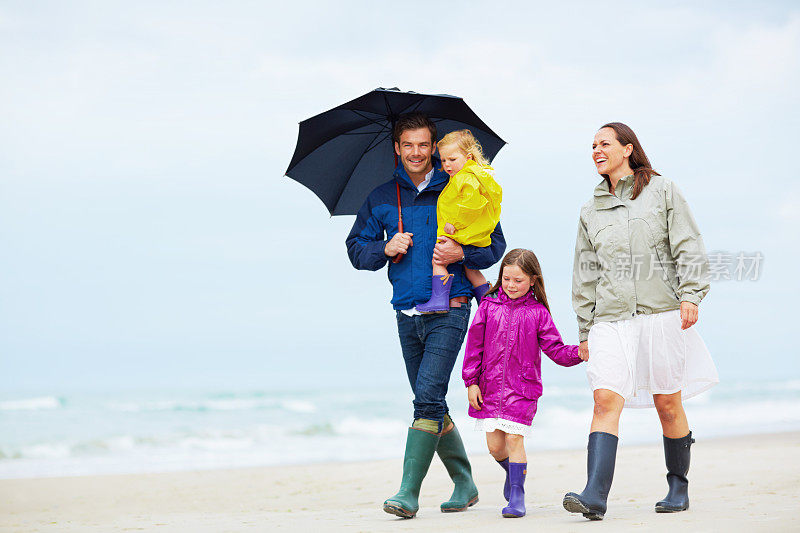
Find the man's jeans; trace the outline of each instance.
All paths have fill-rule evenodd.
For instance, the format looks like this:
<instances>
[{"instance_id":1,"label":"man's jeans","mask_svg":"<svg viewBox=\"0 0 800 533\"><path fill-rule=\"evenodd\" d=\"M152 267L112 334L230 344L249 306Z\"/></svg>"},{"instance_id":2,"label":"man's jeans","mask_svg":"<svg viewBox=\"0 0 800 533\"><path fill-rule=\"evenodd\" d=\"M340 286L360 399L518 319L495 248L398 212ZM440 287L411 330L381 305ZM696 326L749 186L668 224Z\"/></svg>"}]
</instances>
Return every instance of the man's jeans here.
<instances>
[{"instance_id":1,"label":"man's jeans","mask_svg":"<svg viewBox=\"0 0 800 533\"><path fill-rule=\"evenodd\" d=\"M470 312L470 303L463 303L459 308L451 307L448 313L408 316L399 311L396 312L399 336L408 377L414 396L414 419L426 419L438 422L441 432L444 415L449 412L445 399L452 370L467 331Z\"/></svg>"}]
</instances>

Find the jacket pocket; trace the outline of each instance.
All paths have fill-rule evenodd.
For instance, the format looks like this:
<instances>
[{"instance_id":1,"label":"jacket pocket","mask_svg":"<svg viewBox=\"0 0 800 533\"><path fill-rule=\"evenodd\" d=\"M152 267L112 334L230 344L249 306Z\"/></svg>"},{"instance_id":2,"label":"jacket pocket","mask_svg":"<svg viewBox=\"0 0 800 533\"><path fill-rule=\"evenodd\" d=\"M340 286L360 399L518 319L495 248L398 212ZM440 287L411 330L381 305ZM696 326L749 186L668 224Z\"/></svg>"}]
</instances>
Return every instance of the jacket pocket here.
<instances>
[{"instance_id":1,"label":"jacket pocket","mask_svg":"<svg viewBox=\"0 0 800 533\"><path fill-rule=\"evenodd\" d=\"M521 395L527 399L536 400L540 395L540 379L536 368L531 366L523 366L521 370L520 391Z\"/></svg>"}]
</instances>

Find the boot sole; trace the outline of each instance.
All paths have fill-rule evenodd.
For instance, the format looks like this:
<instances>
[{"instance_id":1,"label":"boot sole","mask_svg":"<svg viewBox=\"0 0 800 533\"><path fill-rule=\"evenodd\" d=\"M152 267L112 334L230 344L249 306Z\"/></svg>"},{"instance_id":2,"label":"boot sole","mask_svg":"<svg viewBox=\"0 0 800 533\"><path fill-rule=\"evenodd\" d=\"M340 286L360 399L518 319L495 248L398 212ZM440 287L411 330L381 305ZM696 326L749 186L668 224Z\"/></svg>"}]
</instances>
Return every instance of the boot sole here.
<instances>
[{"instance_id":1,"label":"boot sole","mask_svg":"<svg viewBox=\"0 0 800 533\"><path fill-rule=\"evenodd\" d=\"M403 518L409 519L415 517L417 511L409 511L399 506L386 503L384 503L383 508L384 512Z\"/></svg>"},{"instance_id":2,"label":"boot sole","mask_svg":"<svg viewBox=\"0 0 800 533\"><path fill-rule=\"evenodd\" d=\"M459 512L466 511L470 507L475 505L479 500L478 495L468 502L466 506L457 508L441 508L441 511L446 513L451 512Z\"/></svg>"},{"instance_id":3,"label":"boot sole","mask_svg":"<svg viewBox=\"0 0 800 533\"><path fill-rule=\"evenodd\" d=\"M572 513L581 513L586 518L592 520L603 520L604 514L593 511L586 506L575 497L567 495L563 500L563 507L568 511Z\"/></svg>"},{"instance_id":4,"label":"boot sole","mask_svg":"<svg viewBox=\"0 0 800 533\"><path fill-rule=\"evenodd\" d=\"M502 513L502 516L505 518L520 518L525 516L525 514L520 515L509 513Z\"/></svg>"},{"instance_id":5,"label":"boot sole","mask_svg":"<svg viewBox=\"0 0 800 533\"><path fill-rule=\"evenodd\" d=\"M668 513L681 512L689 509L688 504L686 507L682 508L672 508L656 505L655 510L656 513Z\"/></svg>"}]
</instances>

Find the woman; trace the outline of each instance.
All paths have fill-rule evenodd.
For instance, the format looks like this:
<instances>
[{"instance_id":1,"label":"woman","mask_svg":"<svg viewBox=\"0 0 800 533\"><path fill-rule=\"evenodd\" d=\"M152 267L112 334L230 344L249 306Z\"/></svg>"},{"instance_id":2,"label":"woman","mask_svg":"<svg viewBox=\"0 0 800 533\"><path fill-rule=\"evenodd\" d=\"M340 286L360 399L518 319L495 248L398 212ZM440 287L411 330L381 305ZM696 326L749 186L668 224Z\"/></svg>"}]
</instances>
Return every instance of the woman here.
<instances>
[{"instance_id":1,"label":"woman","mask_svg":"<svg viewBox=\"0 0 800 533\"><path fill-rule=\"evenodd\" d=\"M698 305L709 289L705 251L700 232L682 195L675 185L654 171L634 132L623 123L605 124L595 135L592 154L598 173L603 177L590 200L581 208L573 275L573 304L579 323L580 356L588 357L587 374L594 395L594 411L588 443L588 481L582 494L566 493L563 502L565 509L596 521L603 518L614 471L620 415L623 407L656 407L662 426L669 491L666 498L656 504L656 512L673 512L688 509L688 473L692 437L681 400L698 394L718 383L717 371L706 347L696 330L691 328L698 321Z\"/></svg>"}]
</instances>

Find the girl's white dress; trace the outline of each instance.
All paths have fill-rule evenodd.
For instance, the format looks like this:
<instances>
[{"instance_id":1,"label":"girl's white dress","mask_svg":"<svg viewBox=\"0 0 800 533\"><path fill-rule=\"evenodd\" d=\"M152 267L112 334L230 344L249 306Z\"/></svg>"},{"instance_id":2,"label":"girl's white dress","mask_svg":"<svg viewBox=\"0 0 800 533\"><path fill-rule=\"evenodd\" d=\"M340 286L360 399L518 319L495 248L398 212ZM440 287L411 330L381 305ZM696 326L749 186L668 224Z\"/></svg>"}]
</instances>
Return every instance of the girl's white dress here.
<instances>
[{"instance_id":1,"label":"girl's white dress","mask_svg":"<svg viewBox=\"0 0 800 533\"><path fill-rule=\"evenodd\" d=\"M682 399L687 399L713 387L719 380L716 368L707 348L695 326L681 331L680 310L674 310L655 314L639 314L632 318L611 322L599 322L590 327L588 339L589 358L587 366L587 376L592 389L609 389L625 398L625 407L654 407L652 394L669 394L682 391Z\"/></svg>"},{"instance_id":2,"label":"girl's white dress","mask_svg":"<svg viewBox=\"0 0 800 533\"><path fill-rule=\"evenodd\" d=\"M520 435L524 437L530 436L531 432L531 426L499 418L487 418L483 419L475 419L475 425L474 429L477 431L492 432L498 429L506 433Z\"/></svg>"}]
</instances>

